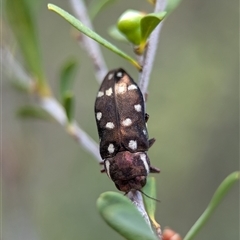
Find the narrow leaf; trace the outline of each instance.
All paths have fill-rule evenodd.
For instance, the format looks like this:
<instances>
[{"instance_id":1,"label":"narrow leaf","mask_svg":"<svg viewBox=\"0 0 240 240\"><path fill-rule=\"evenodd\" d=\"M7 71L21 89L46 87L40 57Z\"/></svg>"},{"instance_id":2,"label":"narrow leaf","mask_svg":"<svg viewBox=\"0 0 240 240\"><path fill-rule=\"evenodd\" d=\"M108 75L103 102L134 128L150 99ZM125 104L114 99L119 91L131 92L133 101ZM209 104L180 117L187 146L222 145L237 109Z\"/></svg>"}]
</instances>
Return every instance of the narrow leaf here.
<instances>
[{"instance_id":1,"label":"narrow leaf","mask_svg":"<svg viewBox=\"0 0 240 240\"><path fill-rule=\"evenodd\" d=\"M155 213L156 209L156 201L152 199L151 198L157 199L156 198L156 182L154 177L149 177L148 176L146 185L143 187L142 191L149 196L152 197L150 198L143 194L143 196L145 208L149 216L154 218Z\"/></svg>"},{"instance_id":2,"label":"narrow leaf","mask_svg":"<svg viewBox=\"0 0 240 240\"><path fill-rule=\"evenodd\" d=\"M5 4L6 11L8 19L22 54L25 62L25 66L33 77L36 79L40 89L41 93L47 95L49 94L49 90L45 81L42 65L39 46L36 29L36 24L35 18L33 12L33 5L30 1L24 0L7 0Z\"/></svg>"},{"instance_id":3,"label":"narrow leaf","mask_svg":"<svg viewBox=\"0 0 240 240\"><path fill-rule=\"evenodd\" d=\"M22 118L29 119L37 119L49 121L53 121L54 120L48 112L47 112L43 109L39 107L35 106L22 106L17 112L17 116Z\"/></svg>"},{"instance_id":4,"label":"narrow leaf","mask_svg":"<svg viewBox=\"0 0 240 240\"><path fill-rule=\"evenodd\" d=\"M129 43L125 36L120 32L116 26L113 26L109 28L108 31L109 35L116 40L122 41L128 43Z\"/></svg>"},{"instance_id":5,"label":"narrow leaf","mask_svg":"<svg viewBox=\"0 0 240 240\"><path fill-rule=\"evenodd\" d=\"M65 97L65 94L72 90L73 83L77 68L77 64L76 61L70 60L72 61L67 61L64 65L61 70L60 77L60 95L62 102Z\"/></svg>"},{"instance_id":6,"label":"narrow leaf","mask_svg":"<svg viewBox=\"0 0 240 240\"><path fill-rule=\"evenodd\" d=\"M240 177L240 172L233 172L223 180L223 181L217 189L212 198L206 209L196 222L192 227L184 238L184 240L190 240L194 239L197 234L200 230L206 223L207 221L213 213L216 208L220 203L222 200L226 195L231 188L235 182L239 181Z\"/></svg>"},{"instance_id":7,"label":"narrow leaf","mask_svg":"<svg viewBox=\"0 0 240 240\"><path fill-rule=\"evenodd\" d=\"M142 190L144 193L151 197L150 198L146 196L143 193L143 197L145 208L152 223L157 232L161 231L160 226L155 219L156 203L156 201L152 199L150 199L153 198L156 199L156 181L154 177L148 177L147 182L143 189Z\"/></svg>"},{"instance_id":8,"label":"narrow leaf","mask_svg":"<svg viewBox=\"0 0 240 240\"><path fill-rule=\"evenodd\" d=\"M131 240L157 240L157 238L154 234L141 215L132 203L128 198L119 193L111 192L106 192L101 194L97 201L97 207L102 217L106 222L110 226L126 239Z\"/></svg>"},{"instance_id":9,"label":"narrow leaf","mask_svg":"<svg viewBox=\"0 0 240 240\"><path fill-rule=\"evenodd\" d=\"M176 9L182 0L167 0L167 5L165 11L166 9L167 15L168 15Z\"/></svg>"},{"instance_id":10,"label":"narrow leaf","mask_svg":"<svg viewBox=\"0 0 240 240\"><path fill-rule=\"evenodd\" d=\"M124 58L133 64L139 70L141 70L141 67L138 62L128 55L106 40L99 35L95 32L90 29L84 25L82 24L83 23L71 15L67 12L53 4L48 4L48 9L53 11L57 13L70 23L70 24L83 33L105 47L114 52L120 56Z\"/></svg>"},{"instance_id":11,"label":"narrow leaf","mask_svg":"<svg viewBox=\"0 0 240 240\"><path fill-rule=\"evenodd\" d=\"M72 92L67 92L69 93L65 93L65 95L63 99L63 106L65 109L66 113L69 123L71 123L73 121L74 117L74 96Z\"/></svg>"}]
</instances>

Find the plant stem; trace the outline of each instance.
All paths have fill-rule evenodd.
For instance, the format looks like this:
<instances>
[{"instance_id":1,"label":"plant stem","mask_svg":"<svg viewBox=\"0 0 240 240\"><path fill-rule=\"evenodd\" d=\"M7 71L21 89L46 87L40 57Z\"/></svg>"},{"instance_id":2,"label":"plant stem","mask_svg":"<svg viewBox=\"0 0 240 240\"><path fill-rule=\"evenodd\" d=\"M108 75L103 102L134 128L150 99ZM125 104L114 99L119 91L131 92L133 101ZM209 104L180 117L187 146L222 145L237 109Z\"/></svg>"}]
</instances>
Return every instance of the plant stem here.
<instances>
[{"instance_id":1,"label":"plant stem","mask_svg":"<svg viewBox=\"0 0 240 240\"><path fill-rule=\"evenodd\" d=\"M164 20L155 28L155 29L150 36L147 49L142 62L142 66L143 68L141 73L140 71L139 80L139 86L144 96L147 92L148 84L149 84L150 76L154 62L155 58L155 55L157 51L158 43L160 35L160 33ZM165 10L166 5L167 1L165 0L157 0L156 3L154 12L160 12Z\"/></svg>"},{"instance_id":2,"label":"plant stem","mask_svg":"<svg viewBox=\"0 0 240 240\"><path fill-rule=\"evenodd\" d=\"M95 157L98 162L102 162L99 152L98 145L86 132L81 129L75 121L69 125L65 111L61 105L56 99L51 96L47 97L43 96L36 91L33 91L34 82L28 75L17 61L11 54L9 50L4 49L2 57L5 60L4 63L11 71L11 76L12 78L22 82L23 85L32 93L37 94L39 98L39 102L42 108L50 114L59 124L63 126L70 135L89 152Z\"/></svg>"},{"instance_id":3,"label":"plant stem","mask_svg":"<svg viewBox=\"0 0 240 240\"><path fill-rule=\"evenodd\" d=\"M147 213L145 209L142 196L140 192L135 190L131 190L133 191L128 192L127 196L133 203L137 208L148 225L151 226L151 224Z\"/></svg>"},{"instance_id":4,"label":"plant stem","mask_svg":"<svg viewBox=\"0 0 240 240\"><path fill-rule=\"evenodd\" d=\"M95 41L83 34L82 33L80 38L78 38L78 39L84 49L85 49L93 63L95 71L95 75L98 82L101 83L108 71L107 67L100 48L99 44ZM80 0L70 0L71 5L74 12L77 18L85 25L94 31L94 29L90 20L88 14L84 1Z\"/></svg>"}]
</instances>

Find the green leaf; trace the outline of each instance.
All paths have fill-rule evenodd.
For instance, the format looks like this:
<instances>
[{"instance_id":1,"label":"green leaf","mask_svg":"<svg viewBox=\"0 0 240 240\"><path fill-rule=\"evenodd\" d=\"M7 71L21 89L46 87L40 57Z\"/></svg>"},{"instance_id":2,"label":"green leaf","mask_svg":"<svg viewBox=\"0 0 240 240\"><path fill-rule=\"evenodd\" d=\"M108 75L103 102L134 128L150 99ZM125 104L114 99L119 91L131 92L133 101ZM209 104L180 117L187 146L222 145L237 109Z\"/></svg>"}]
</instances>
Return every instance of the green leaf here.
<instances>
[{"instance_id":1,"label":"green leaf","mask_svg":"<svg viewBox=\"0 0 240 240\"><path fill-rule=\"evenodd\" d=\"M143 194L143 197L145 208L152 223L152 224L155 228L157 232L160 231L161 231L160 226L155 219L156 204L156 200L155 202L156 196L156 181L154 177L149 177L148 176L146 185L144 186L142 190L143 192L144 193L151 197L150 198L146 196ZM151 198L154 198L155 199L152 199Z\"/></svg>"},{"instance_id":2,"label":"green leaf","mask_svg":"<svg viewBox=\"0 0 240 240\"><path fill-rule=\"evenodd\" d=\"M72 91L72 88L77 68L77 64L76 61L72 60L70 60L65 63L61 70L60 77L60 95L62 102L64 102L65 96L68 92Z\"/></svg>"},{"instance_id":3,"label":"green leaf","mask_svg":"<svg viewBox=\"0 0 240 240\"><path fill-rule=\"evenodd\" d=\"M148 197L143 194L143 196L145 208L149 216L149 217L154 219L154 217L156 209L156 201L150 198L156 199L156 182L154 177L149 177L148 176L146 185L142 188L143 193L151 197L151 198Z\"/></svg>"},{"instance_id":4,"label":"green leaf","mask_svg":"<svg viewBox=\"0 0 240 240\"><path fill-rule=\"evenodd\" d=\"M88 8L88 12L91 19L94 19L101 10L106 7L110 4L114 2L116 0L95 0L93 1L92 1Z\"/></svg>"},{"instance_id":5,"label":"green leaf","mask_svg":"<svg viewBox=\"0 0 240 240\"><path fill-rule=\"evenodd\" d=\"M101 194L97 201L97 207L102 217L106 222L110 226L126 239L131 240L157 240L157 238L152 231L139 212L136 208L128 198L119 193L113 192L106 192Z\"/></svg>"},{"instance_id":6,"label":"green leaf","mask_svg":"<svg viewBox=\"0 0 240 240\"><path fill-rule=\"evenodd\" d=\"M30 73L38 83L40 92L44 95L49 95L49 90L45 81L44 73L43 71L38 40L37 35L35 19L33 12L33 4L28 0L6 0L5 5L6 13L11 27L18 43L25 62L25 66Z\"/></svg>"},{"instance_id":7,"label":"green leaf","mask_svg":"<svg viewBox=\"0 0 240 240\"><path fill-rule=\"evenodd\" d=\"M167 5L165 11L167 12L167 16L168 15L175 10L182 0L167 0Z\"/></svg>"},{"instance_id":8,"label":"green leaf","mask_svg":"<svg viewBox=\"0 0 240 240\"><path fill-rule=\"evenodd\" d=\"M237 182L240 178L240 172L233 172L223 180L223 181L217 189L212 198L206 209L196 222L192 227L184 238L184 240L190 240L194 239L197 234L200 230L206 223L207 221L213 213L216 208L220 203L221 201L226 195L236 181Z\"/></svg>"},{"instance_id":9,"label":"green leaf","mask_svg":"<svg viewBox=\"0 0 240 240\"><path fill-rule=\"evenodd\" d=\"M74 96L72 92L66 92L63 99L63 106L66 112L67 117L70 124L74 119Z\"/></svg>"},{"instance_id":10,"label":"green leaf","mask_svg":"<svg viewBox=\"0 0 240 240\"><path fill-rule=\"evenodd\" d=\"M87 36L98 42L100 44L124 58L133 64L139 70L141 70L141 67L138 62L128 55L106 40L99 35L95 32L90 29L84 25L82 24L83 23L71 15L67 12L53 4L48 4L48 9L53 11L57 13L70 23L70 24L83 33Z\"/></svg>"},{"instance_id":11,"label":"green leaf","mask_svg":"<svg viewBox=\"0 0 240 240\"><path fill-rule=\"evenodd\" d=\"M67 62L66 62L62 68L60 76L60 95L63 107L64 107L69 123L70 123L73 121L74 117L74 93L73 95L72 89L74 78L77 68L77 66L76 61L72 60L71 60Z\"/></svg>"},{"instance_id":12,"label":"green leaf","mask_svg":"<svg viewBox=\"0 0 240 240\"><path fill-rule=\"evenodd\" d=\"M144 51L149 37L152 32L157 26L164 18L166 14L166 12L162 12L158 13L154 13L148 14L143 17L140 22L141 32L141 41L139 45L135 50L137 54L141 55Z\"/></svg>"},{"instance_id":13,"label":"green leaf","mask_svg":"<svg viewBox=\"0 0 240 240\"><path fill-rule=\"evenodd\" d=\"M122 41L128 43L128 41L124 35L120 32L116 26L111 26L108 30L109 35L116 40Z\"/></svg>"},{"instance_id":14,"label":"green leaf","mask_svg":"<svg viewBox=\"0 0 240 240\"><path fill-rule=\"evenodd\" d=\"M37 119L49 121L54 121L54 120L50 114L43 109L39 107L35 106L22 106L17 112L17 116L23 118L28 119L26 118L33 119Z\"/></svg>"},{"instance_id":15,"label":"green leaf","mask_svg":"<svg viewBox=\"0 0 240 240\"><path fill-rule=\"evenodd\" d=\"M118 23L117 21L117 26L121 33L123 33L128 40L135 45L139 45L141 41L141 35L140 22L143 17L145 14L139 11L128 9L130 10L125 11L119 18Z\"/></svg>"},{"instance_id":16,"label":"green leaf","mask_svg":"<svg viewBox=\"0 0 240 240\"><path fill-rule=\"evenodd\" d=\"M121 33L132 43L136 46L135 48L135 52L140 55L144 52L147 41L151 33L164 18L166 14L166 12L154 13L147 14L147 15L139 11L133 10L126 10L120 17L118 21L117 26Z\"/></svg>"},{"instance_id":17,"label":"green leaf","mask_svg":"<svg viewBox=\"0 0 240 240\"><path fill-rule=\"evenodd\" d=\"M166 16L166 12L162 12L158 13L154 13L148 14L142 18L140 22L141 28L141 41L142 43L146 42L152 32L157 26L164 18Z\"/></svg>"}]
</instances>

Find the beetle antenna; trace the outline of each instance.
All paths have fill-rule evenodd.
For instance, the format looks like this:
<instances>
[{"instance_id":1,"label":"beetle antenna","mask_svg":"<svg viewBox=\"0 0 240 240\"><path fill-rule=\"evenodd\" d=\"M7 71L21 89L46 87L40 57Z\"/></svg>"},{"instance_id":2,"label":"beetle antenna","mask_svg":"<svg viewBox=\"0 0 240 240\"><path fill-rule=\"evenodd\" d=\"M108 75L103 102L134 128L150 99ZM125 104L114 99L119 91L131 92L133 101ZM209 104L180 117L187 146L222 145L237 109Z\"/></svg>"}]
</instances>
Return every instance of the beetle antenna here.
<instances>
[{"instance_id":1,"label":"beetle antenna","mask_svg":"<svg viewBox=\"0 0 240 240\"><path fill-rule=\"evenodd\" d=\"M161 201L155 198L151 197L142 191L141 190L137 190L147 197L158 202L159 202Z\"/></svg>"}]
</instances>

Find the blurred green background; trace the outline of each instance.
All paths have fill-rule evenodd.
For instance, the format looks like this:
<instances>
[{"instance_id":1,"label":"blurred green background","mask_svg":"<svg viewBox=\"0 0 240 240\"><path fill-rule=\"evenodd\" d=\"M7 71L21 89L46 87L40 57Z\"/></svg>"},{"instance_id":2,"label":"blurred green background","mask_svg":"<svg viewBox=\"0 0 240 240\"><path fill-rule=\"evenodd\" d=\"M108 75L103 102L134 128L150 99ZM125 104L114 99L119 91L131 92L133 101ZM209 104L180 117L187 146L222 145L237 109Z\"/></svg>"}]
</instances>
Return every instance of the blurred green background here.
<instances>
[{"instance_id":1,"label":"blurred green background","mask_svg":"<svg viewBox=\"0 0 240 240\"><path fill-rule=\"evenodd\" d=\"M166 21L163 28L149 87L147 110L150 116L148 124L150 137L158 139L149 152L152 165L161 168L161 173L156 175L158 196L161 201L157 206L156 217L162 227L168 226L184 236L206 207L217 187L226 176L239 168L239 51L238 47L239 39L239 4L237 0L228 1L222 0L184 0ZM42 240L65 239L123 239L119 235L109 228L97 213L96 200L103 191L117 191L106 175L100 173L100 167L94 158L65 133L59 125L36 120L21 120L16 117L16 110L21 106L36 101L34 97L20 93L13 89L8 78L3 73L2 92L2 107L3 174L2 178L3 184L2 196L3 206L3 240L21 239ZM58 96L59 76L61 67L68 58L78 59L79 65L75 86L76 100L76 118L83 129L98 142L93 109L98 85L94 77L92 64L87 55L74 39L72 26L54 13L47 10L47 1L38 1L37 26L46 76L56 96ZM220 205L206 226L195 239L224 239L235 240L239 239L239 185L236 184ZM145 1L129 1L123 0L116 2L100 13L94 21L95 30L130 54L132 47L112 40L107 33L107 29L114 24L123 11L130 8L140 10L151 11L151 6ZM106 49L102 48L103 53L109 69L123 67L137 80L138 75L136 70L127 62ZM3 43L16 53L16 58L22 62L16 43L4 17L2 31ZM52 0L51 2L72 13L69 1L61 0Z\"/></svg>"}]
</instances>

